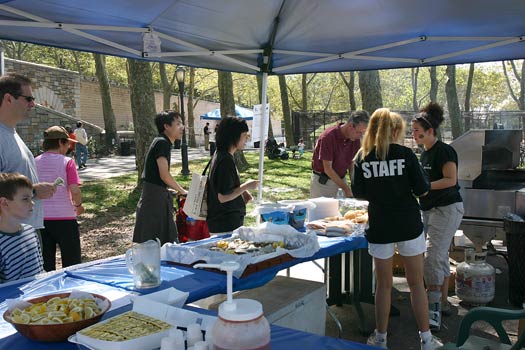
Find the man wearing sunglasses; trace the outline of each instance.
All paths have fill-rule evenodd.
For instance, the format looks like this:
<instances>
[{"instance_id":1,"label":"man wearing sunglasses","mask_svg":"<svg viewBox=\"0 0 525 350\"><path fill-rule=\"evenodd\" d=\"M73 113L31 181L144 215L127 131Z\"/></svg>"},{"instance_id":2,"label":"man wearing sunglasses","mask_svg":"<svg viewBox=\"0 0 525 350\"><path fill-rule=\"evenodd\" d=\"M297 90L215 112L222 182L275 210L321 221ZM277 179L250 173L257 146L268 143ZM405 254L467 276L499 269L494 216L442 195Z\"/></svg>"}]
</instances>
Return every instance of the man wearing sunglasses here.
<instances>
[{"instance_id":1,"label":"man wearing sunglasses","mask_svg":"<svg viewBox=\"0 0 525 350\"><path fill-rule=\"evenodd\" d=\"M35 107L35 99L32 94L31 83L30 79L20 75L13 74L11 75L5 75L0 77L0 173L20 173L26 176L32 181L34 198L35 203L31 217L23 222L32 226L37 230L43 228L43 208L40 200L52 197L56 190L56 186L50 183L39 183L35 163L34 156L17 133L15 128L18 123L30 117L31 110Z\"/></svg>"}]
</instances>

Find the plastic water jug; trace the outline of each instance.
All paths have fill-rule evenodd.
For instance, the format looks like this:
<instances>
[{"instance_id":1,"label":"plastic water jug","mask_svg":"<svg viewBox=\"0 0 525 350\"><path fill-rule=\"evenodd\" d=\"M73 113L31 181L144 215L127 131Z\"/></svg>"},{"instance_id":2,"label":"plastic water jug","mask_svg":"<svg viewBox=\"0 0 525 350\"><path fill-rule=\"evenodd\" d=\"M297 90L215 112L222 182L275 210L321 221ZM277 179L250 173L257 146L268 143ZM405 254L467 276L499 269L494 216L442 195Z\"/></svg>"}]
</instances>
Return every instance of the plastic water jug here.
<instances>
[{"instance_id":1,"label":"plastic water jug","mask_svg":"<svg viewBox=\"0 0 525 350\"><path fill-rule=\"evenodd\" d=\"M156 287L160 285L160 240L151 240L138 244L126 251L126 264L129 271L133 274L134 286L138 289L143 289Z\"/></svg>"}]
</instances>

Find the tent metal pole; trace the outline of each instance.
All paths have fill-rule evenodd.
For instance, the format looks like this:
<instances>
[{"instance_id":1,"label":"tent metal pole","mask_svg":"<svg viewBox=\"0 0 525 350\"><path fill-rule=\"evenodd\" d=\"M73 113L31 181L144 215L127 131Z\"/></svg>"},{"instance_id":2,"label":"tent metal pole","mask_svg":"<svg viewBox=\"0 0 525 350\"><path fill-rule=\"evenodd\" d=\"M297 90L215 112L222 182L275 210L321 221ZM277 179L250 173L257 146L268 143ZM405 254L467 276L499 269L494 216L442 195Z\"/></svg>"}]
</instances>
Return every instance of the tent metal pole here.
<instances>
[{"instance_id":1,"label":"tent metal pole","mask_svg":"<svg viewBox=\"0 0 525 350\"><path fill-rule=\"evenodd\" d=\"M0 76L3 76L5 73L5 69L4 52L4 48L2 44L0 42Z\"/></svg>"},{"instance_id":2,"label":"tent metal pole","mask_svg":"<svg viewBox=\"0 0 525 350\"><path fill-rule=\"evenodd\" d=\"M258 203L261 203L263 198L263 178L264 164L265 142L265 132L267 127L266 122L266 114L267 96L268 74L267 72L263 72L262 79L262 97L261 95L262 110L260 130L259 160L259 176L258 178L259 182L257 200Z\"/></svg>"}]
</instances>

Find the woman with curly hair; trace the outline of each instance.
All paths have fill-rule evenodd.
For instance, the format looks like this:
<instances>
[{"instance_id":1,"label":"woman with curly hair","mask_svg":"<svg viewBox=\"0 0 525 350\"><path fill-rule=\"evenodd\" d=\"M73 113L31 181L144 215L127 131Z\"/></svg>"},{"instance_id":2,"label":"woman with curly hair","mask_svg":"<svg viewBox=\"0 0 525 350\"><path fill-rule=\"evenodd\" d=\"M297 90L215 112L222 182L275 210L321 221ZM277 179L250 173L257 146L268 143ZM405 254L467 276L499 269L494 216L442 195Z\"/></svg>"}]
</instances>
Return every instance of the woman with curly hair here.
<instances>
[{"instance_id":1,"label":"woman with curly hair","mask_svg":"<svg viewBox=\"0 0 525 350\"><path fill-rule=\"evenodd\" d=\"M420 161L428 176L431 187L428 195L420 199L427 242L427 251L425 255L425 280L427 287L430 311L430 324L433 329L440 329L441 321L441 315L448 313L450 307L447 301L450 268L448 251L453 237L461 222L464 211L462 199L459 190L457 175L458 171L458 156L454 149L449 145L439 140L437 136L437 131L444 119L442 107L435 103L431 102L421 109L420 113L416 114L412 121L412 135L415 141L424 147Z\"/></svg>"}]
</instances>

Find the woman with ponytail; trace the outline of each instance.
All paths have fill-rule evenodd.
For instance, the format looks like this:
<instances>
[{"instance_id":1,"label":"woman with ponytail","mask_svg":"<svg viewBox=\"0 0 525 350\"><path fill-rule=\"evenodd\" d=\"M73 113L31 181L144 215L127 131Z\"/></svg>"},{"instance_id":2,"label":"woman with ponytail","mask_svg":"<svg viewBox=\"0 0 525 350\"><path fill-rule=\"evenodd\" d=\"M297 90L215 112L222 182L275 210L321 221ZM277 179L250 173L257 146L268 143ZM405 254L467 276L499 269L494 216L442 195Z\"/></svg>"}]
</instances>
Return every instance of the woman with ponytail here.
<instances>
[{"instance_id":1,"label":"woman with ponytail","mask_svg":"<svg viewBox=\"0 0 525 350\"><path fill-rule=\"evenodd\" d=\"M425 257L425 269L424 274L427 287L430 311L430 324L433 329L439 329L441 325L441 314L448 314L450 306L447 301L450 269L448 250L455 233L461 222L464 210L457 179L458 165L458 156L454 149L437 138L437 131L444 119L442 107L435 103L431 102L421 109L420 113L416 114L412 121L412 135L415 141L424 147L420 160L428 176L431 187L428 195L420 199L420 204L423 211L423 218L427 240L427 251Z\"/></svg>"},{"instance_id":2,"label":"woman with ponytail","mask_svg":"<svg viewBox=\"0 0 525 350\"><path fill-rule=\"evenodd\" d=\"M369 252L374 258L376 280L375 307L376 329L366 343L387 349L387 332L391 300L393 257L396 247L403 259L407 281L411 292L411 304L420 333L422 350L435 349L442 345L431 333L429 327L429 312L423 278L423 254L426 249L419 204L416 197L425 195L430 187L423 170L412 150L403 145L405 134L405 123L401 116L384 108L375 111L372 115L360 149L356 156L352 181L352 190L355 197L369 200L368 214L369 224L366 230L366 237L369 243Z\"/></svg>"}]
</instances>

